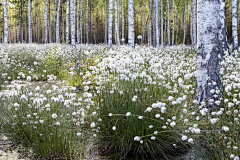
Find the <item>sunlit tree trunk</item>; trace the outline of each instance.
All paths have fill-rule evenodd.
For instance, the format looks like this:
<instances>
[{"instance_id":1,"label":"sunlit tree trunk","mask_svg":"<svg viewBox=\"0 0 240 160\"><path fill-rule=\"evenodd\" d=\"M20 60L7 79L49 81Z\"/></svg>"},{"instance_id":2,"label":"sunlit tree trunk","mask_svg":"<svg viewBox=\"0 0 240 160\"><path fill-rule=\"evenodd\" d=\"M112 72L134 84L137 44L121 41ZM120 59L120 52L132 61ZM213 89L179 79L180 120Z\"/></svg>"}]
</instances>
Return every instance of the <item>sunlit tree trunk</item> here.
<instances>
[{"instance_id":1,"label":"sunlit tree trunk","mask_svg":"<svg viewBox=\"0 0 240 160\"><path fill-rule=\"evenodd\" d=\"M158 4L158 0L155 0L156 6L156 45L158 49L159 47L159 13Z\"/></svg>"},{"instance_id":2,"label":"sunlit tree trunk","mask_svg":"<svg viewBox=\"0 0 240 160\"><path fill-rule=\"evenodd\" d=\"M113 21L113 0L109 0L109 22L108 37L108 41L109 47L111 50L112 46L112 35Z\"/></svg>"},{"instance_id":3,"label":"sunlit tree trunk","mask_svg":"<svg viewBox=\"0 0 240 160\"><path fill-rule=\"evenodd\" d=\"M62 0L62 43L64 43L65 37L64 38L65 33L64 29L65 31L64 27L65 29L64 20L64 14L63 7L64 9L63 2Z\"/></svg>"},{"instance_id":4,"label":"sunlit tree trunk","mask_svg":"<svg viewBox=\"0 0 240 160\"><path fill-rule=\"evenodd\" d=\"M193 40L192 27L192 22L193 24L192 19L192 1L190 0L190 12L189 10L190 16L190 35L191 41L191 45L193 45Z\"/></svg>"},{"instance_id":5,"label":"sunlit tree trunk","mask_svg":"<svg viewBox=\"0 0 240 160\"><path fill-rule=\"evenodd\" d=\"M129 26L128 31L128 44L129 46L134 48L135 47L134 40L135 39L134 34L134 21L135 23L134 18L134 0L129 0L128 11L128 28Z\"/></svg>"},{"instance_id":6,"label":"sunlit tree trunk","mask_svg":"<svg viewBox=\"0 0 240 160\"><path fill-rule=\"evenodd\" d=\"M107 8L108 4L107 6L107 0L105 0L105 34L104 41L106 45L107 43L107 25L108 15L107 10L108 6Z\"/></svg>"},{"instance_id":7,"label":"sunlit tree trunk","mask_svg":"<svg viewBox=\"0 0 240 160\"><path fill-rule=\"evenodd\" d=\"M186 16L187 8L186 10L187 0L185 0L185 4L184 13L184 31L183 40L183 44L185 44L185 40L186 30Z\"/></svg>"},{"instance_id":8,"label":"sunlit tree trunk","mask_svg":"<svg viewBox=\"0 0 240 160\"><path fill-rule=\"evenodd\" d=\"M149 0L149 21L148 34L148 46L151 46L152 45L151 34L151 25L152 27L151 23L152 15L151 16L152 10L152 0Z\"/></svg>"},{"instance_id":9,"label":"sunlit tree trunk","mask_svg":"<svg viewBox=\"0 0 240 160\"><path fill-rule=\"evenodd\" d=\"M27 16L28 18L27 10L27 6L26 4L25 17L25 43L27 43L28 37L28 25Z\"/></svg>"},{"instance_id":10,"label":"sunlit tree trunk","mask_svg":"<svg viewBox=\"0 0 240 160\"><path fill-rule=\"evenodd\" d=\"M9 9L9 13L8 11L9 15L9 30L8 28L9 34L8 32L9 38L9 42L11 45L11 16L10 7L8 7Z\"/></svg>"},{"instance_id":11,"label":"sunlit tree trunk","mask_svg":"<svg viewBox=\"0 0 240 160\"><path fill-rule=\"evenodd\" d=\"M86 32L87 44L89 44L89 38L88 34L89 30L88 23L89 23L88 18L88 0L85 2L87 2L86 7Z\"/></svg>"},{"instance_id":12,"label":"sunlit tree trunk","mask_svg":"<svg viewBox=\"0 0 240 160\"><path fill-rule=\"evenodd\" d=\"M20 36L20 40L22 44L23 42L23 10L24 2L26 2L22 0L21 3L21 25Z\"/></svg>"},{"instance_id":13,"label":"sunlit tree trunk","mask_svg":"<svg viewBox=\"0 0 240 160\"><path fill-rule=\"evenodd\" d=\"M32 4L31 0L29 0L29 43L32 43L32 5L31 2Z\"/></svg>"},{"instance_id":14,"label":"sunlit tree trunk","mask_svg":"<svg viewBox=\"0 0 240 160\"><path fill-rule=\"evenodd\" d=\"M7 0L5 0L3 1L4 5L4 27L5 25L4 29L5 27L4 32L4 44L7 45L8 41L8 32L7 17Z\"/></svg>"},{"instance_id":15,"label":"sunlit tree trunk","mask_svg":"<svg viewBox=\"0 0 240 160\"><path fill-rule=\"evenodd\" d=\"M162 1L164 0L161 0L161 47L165 46L164 45L163 36L164 33L163 32L163 5Z\"/></svg>"},{"instance_id":16,"label":"sunlit tree trunk","mask_svg":"<svg viewBox=\"0 0 240 160\"><path fill-rule=\"evenodd\" d=\"M118 36L119 38L118 32L119 28L117 27L119 26L118 21L118 2L119 1L115 0L115 41L116 45L119 45L119 41Z\"/></svg>"},{"instance_id":17,"label":"sunlit tree trunk","mask_svg":"<svg viewBox=\"0 0 240 160\"><path fill-rule=\"evenodd\" d=\"M74 0L70 0L70 8L71 14L70 12L71 16L71 43L72 47L76 48L74 47L76 47L75 36L75 5Z\"/></svg>"},{"instance_id":18,"label":"sunlit tree trunk","mask_svg":"<svg viewBox=\"0 0 240 160\"><path fill-rule=\"evenodd\" d=\"M233 47L232 51L234 52L236 49L238 52L238 34L237 30L238 28L237 23L238 25L237 18L238 11L237 4L237 0L232 0L232 31L233 43Z\"/></svg>"},{"instance_id":19,"label":"sunlit tree trunk","mask_svg":"<svg viewBox=\"0 0 240 160\"><path fill-rule=\"evenodd\" d=\"M49 39L49 43L53 42L52 41L51 36L51 0L48 1L49 3L48 9L49 7L48 16L48 28L49 32L48 30Z\"/></svg>"},{"instance_id":20,"label":"sunlit tree trunk","mask_svg":"<svg viewBox=\"0 0 240 160\"><path fill-rule=\"evenodd\" d=\"M175 1L173 0L173 6L172 4L173 8L173 22L172 35L172 45L174 45L174 39L175 25Z\"/></svg>"},{"instance_id":21,"label":"sunlit tree trunk","mask_svg":"<svg viewBox=\"0 0 240 160\"><path fill-rule=\"evenodd\" d=\"M83 8L83 4L82 0L80 0L80 6L81 4L80 13L80 43L82 44L83 43L82 38L83 40L83 36L81 35L83 35L82 28L83 24L82 26L83 16L82 17Z\"/></svg>"},{"instance_id":22,"label":"sunlit tree trunk","mask_svg":"<svg viewBox=\"0 0 240 160\"><path fill-rule=\"evenodd\" d=\"M155 49L156 45L156 0L153 0L153 46Z\"/></svg>"},{"instance_id":23,"label":"sunlit tree trunk","mask_svg":"<svg viewBox=\"0 0 240 160\"><path fill-rule=\"evenodd\" d=\"M118 43L120 46L120 5L121 7L120 1L122 0L118 0L118 34L117 35Z\"/></svg>"},{"instance_id":24,"label":"sunlit tree trunk","mask_svg":"<svg viewBox=\"0 0 240 160\"><path fill-rule=\"evenodd\" d=\"M45 43L48 43L48 0L46 0L46 4L45 13Z\"/></svg>"},{"instance_id":25,"label":"sunlit tree trunk","mask_svg":"<svg viewBox=\"0 0 240 160\"><path fill-rule=\"evenodd\" d=\"M122 43L123 45L125 40L124 31L124 0L122 0Z\"/></svg>"},{"instance_id":26,"label":"sunlit tree trunk","mask_svg":"<svg viewBox=\"0 0 240 160\"><path fill-rule=\"evenodd\" d=\"M56 28L56 43L60 43L60 33L59 28L60 30L59 26L60 18L59 20L60 8L60 0L58 0L58 4L57 15Z\"/></svg>"},{"instance_id":27,"label":"sunlit tree trunk","mask_svg":"<svg viewBox=\"0 0 240 160\"><path fill-rule=\"evenodd\" d=\"M222 51L223 49L222 53L227 52L228 54L230 53L229 50L227 38L227 34L226 21L226 15L225 0L221 0L220 3L221 4L220 7L220 11L219 13L221 26L219 34L219 39L221 43Z\"/></svg>"},{"instance_id":28,"label":"sunlit tree trunk","mask_svg":"<svg viewBox=\"0 0 240 160\"><path fill-rule=\"evenodd\" d=\"M80 44L80 36L79 23L79 0L77 2L77 43Z\"/></svg>"},{"instance_id":29,"label":"sunlit tree trunk","mask_svg":"<svg viewBox=\"0 0 240 160\"><path fill-rule=\"evenodd\" d=\"M56 17L55 19L56 15L55 17L56 7L56 0L55 0L54 5L54 42L56 42Z\"/></svg>"},{"instance_id":30,"label":"sunlit tree trunk","mask_svg":"<svg viewBox=\"0 0 240 160\"><path fill-rule=\"evenodd\" d=\"M197 53L196 76L196 98L199 102L206 101L210 108L213 104L208 100L212 99L215 101L218 99L213 97L216 93L211 93L210 90L214 89L215 91L219 90L221 94L222 92L221 76L220 71L222 58L220 42L218 38L220 22L219 18L219 14L220 2L217 0L206 1L204 0L197 0L197 24L198 28L197 33ZM222 95L217 96L220 98Z\"/></svg>"},{"instance_id":31,"label":"sunlit tree trunk","mask_svg":"<svg viewBox=\"0 0 240 160\"><path fill-rule=\"evenodd\" d=\"M142 35L141 44L145 43L144 42L145 35L146 27L146 23L145 19L146 13L146 5L145 0L144 1L144 6L143 19L144 27Z\"/></svg>"},{"instance_id":32,"label":"sunlit tree trunk","mask_svg":"<svg viewBox=\"0 0 240 160\"><path fill-rule=\"evenodd\" d=\"M66 44L69 45L69 0L67 0L67 2L66 6L67 4L66 9Z\"/></svg>"},{"instance_id":33,"label":"sunlit tree trunk","mask_svg":"<svg viewBox=\"0 0 240 160\"><path fill-rule=\"evenodd\" d=\"M193 44L191 45L196 46L196 39L197 41L196 32L196 28L197 30L196 25L196 0L193 0L193 7L192 14L193 12L192 16L193 24L192 25L192 29L193 43ZM225 0L224 0L224 4L225 2Z\"/></svg>"},{"instance_id":34,"label":"sunlit tree trunk","mask_svg":"<svg viewBox=\"0 0 240 160\"><path fill-rule=\"evenodd\" d=\"M167 0L167 11L168 17L167 24L168 22L167 29L167 37L168 41L167 42L169 43L167 43L170 47L170 18L169 11L170 13L169 9L170 10L169 4L169 0Z\"/></svg>"}]
</instances>

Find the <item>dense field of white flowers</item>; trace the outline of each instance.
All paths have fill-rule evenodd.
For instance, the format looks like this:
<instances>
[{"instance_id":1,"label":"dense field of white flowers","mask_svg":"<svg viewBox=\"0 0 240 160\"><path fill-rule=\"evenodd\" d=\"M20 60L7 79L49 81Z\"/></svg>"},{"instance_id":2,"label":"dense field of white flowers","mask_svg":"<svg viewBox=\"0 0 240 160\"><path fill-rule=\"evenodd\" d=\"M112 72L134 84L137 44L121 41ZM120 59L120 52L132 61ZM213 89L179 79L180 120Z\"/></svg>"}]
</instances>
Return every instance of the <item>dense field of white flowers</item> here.
<instances>
[{"instance_id":1,"label":"dense field of white flowers","mask_svg":"<svg viewBox=\"0 0 240 160\"><path fill-rule=\"evenodd\" d=\"M192 148L201 153L203 159L222 159L222 158L238 160L240 143L239 136L240 75L240 59L230 56L226 56L221 68L222 81L224 88L223 94L216 90L211 90L215 97L221 96L218 101L210 100L211 103L215 103L220 109L214 110L207 108L205 102L198 103L195 99L196 62L195 49L187 46L176 46L159 49L143 46L138 46L134 49L124 46L116 46L110 51L106 45L78 45L76 50L69 46L52 44L44 45L13 44L5 48L1 45L0 56L0 90L0 122L1 132L14 142L32 151L32 157L51 158L67 158L72 157L85 158L89 153L89 148L97 149L107 156L112 157L137 159L142 155L145 159L160 157L164 159L172 159L185 153L188 148ZM80 67L76 67L80 49L82 49Z\"/></svg>"}]
</instances>

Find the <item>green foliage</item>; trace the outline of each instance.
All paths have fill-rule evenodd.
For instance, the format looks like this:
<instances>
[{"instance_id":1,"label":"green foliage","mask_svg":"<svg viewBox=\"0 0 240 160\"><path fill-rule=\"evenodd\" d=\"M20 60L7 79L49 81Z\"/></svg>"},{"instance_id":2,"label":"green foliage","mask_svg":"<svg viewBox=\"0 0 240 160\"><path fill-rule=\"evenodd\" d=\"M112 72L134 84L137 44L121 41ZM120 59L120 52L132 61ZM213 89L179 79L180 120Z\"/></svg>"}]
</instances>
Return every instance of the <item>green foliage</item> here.
<instances>
[{"instance_id":1,"label":"green foliage","mask_svg":"<svg viewBox=\"0 0 240 160\"><path fill-rule=\"evenodd\" d=\"M52 74L57 76L58 75L59 75L60 62L60 58L57 52L57 46L54 47L54 51L53 53L49 52L47 52L47 56L45 60L46 67L47 69L47 73Z\"/></svg>"}]
</instances>

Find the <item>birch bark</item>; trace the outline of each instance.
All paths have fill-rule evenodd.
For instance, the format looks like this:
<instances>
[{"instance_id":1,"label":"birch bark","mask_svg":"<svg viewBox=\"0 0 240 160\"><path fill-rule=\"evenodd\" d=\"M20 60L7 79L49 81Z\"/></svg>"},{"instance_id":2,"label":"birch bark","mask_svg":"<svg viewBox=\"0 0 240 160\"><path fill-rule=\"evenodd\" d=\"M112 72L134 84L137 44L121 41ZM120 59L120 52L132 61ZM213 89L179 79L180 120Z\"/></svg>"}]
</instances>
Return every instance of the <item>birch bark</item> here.
<instances>
[{"instance_id":1,"label":"birch bark","mask_svg":"<svg viewBox=\"0 0 240 160\"><path fill-rule=\"evenodd\" d=\"M169 0L167 0L167 9L168 17L167 24L168 22L167 29L167 34L168 44L170 47L170 20L169 11L170 9L169 4Z\"/></svg>"},{"instance_id":2,"label":"birch bark","mask_svg":"<svg viewBox=\"0 0 240 160\"><path fill-rule=\"evenodd\" d=\"M56 42L56 20L55 16L56 8L56 0L55 0L54 5L54 42Z\"/></svg>"},{"instance_id":3,"label":"birch bark","mask_svg":"<svg viewBox=\"0 0 240 160\"><path fill-rule=\"evenodd\" d=\"M113 21L113 0L109 0L109 23L108 36L108 40L109 48L112 49L112 35Z\"/></svg>"},{"instance_id":4,"label":"birch bark","mask_svg":"<svg viewBox=\"0 0 240 160\"><path fill-rule=\"evenodd\" d=\"M106 45L107 43L107 22L108 18L107 7L107 0L105 0L105 34L104 41Z\"/></svg>"},{"instance_id":5,"label":"birch bark","mask_svg":"<svg viewBox=\"0 0 240 160\"><path fill-rule=\"evenodd\" d=\"M163 38L163 5L162 1L164 0L161 0L161 45L162 49L164 45Z\"/></svg>"},{"instance_id":6,"label":"birch bark","mask_svg":"<svg viewBox=\"0 0 240 160\"><path fill-rule=\"evenodd\" d=\"M86 32L87 44L89 44L89 40L88 33L89 31L88 22L89 24L88 19L88 0L87 0L86 9Z\"/></svg>"},{"instance_id":7,"label":"birch bark","mask_svg":"<svg viewBox=\"0 0 240 160\"><path fill-rule=\"evenodd\" d=\"M59 28L60 30L59 25L60 18L59 20L60 8L60 0L58 0L58 6L57 11L57 15L56 28L56 43L58 43L59 45L60 41L60 35Z\"/></svg>"},{"instance_id":8,"label":"birch bark","mask_svg":"<svg viewBox=\"0 0 240 160\"><path fill-rule=\"evenodd\" d=\"M196 46L196 39L197 41L196 32L196 0L193 0L193 7L192 14L193 12L192 17L193 22L192 29L193 42L193 46ZM224 0L224 4L225 2L225 0Z\"/></svg>"},{"instance_id":9,"label":"birch bark","mask_svg":"<svg viewBox=\"0 0 240 160\"><path fill-rule=\"evenodd\" d=\"M124 36L125 38L124 33L124 0L122 0L122 44L124 44L125 39Z\"/></svg>"},{"instance_id":10,"label":"birch bark","mask_svg":"<svg viewBox=\"0 0 240 160\"><path fill-rule=\"evenodd\" d=\"M156 0L154 0L153 3L153 46L155 49L156 45Z\"/></svg>"},{"instance_id":11,"label":"birch bark","mask_svg":"<svg viewBox=\"0 0 240 160\"><path fill-rule=\"evenodd\" d=\"M67 2L66 6L67 4L66 9L66 44L69 45L69 0L67 0Z\"/></svg>"},{"instance_id":12,"label":"birch bark","mask_svg":"<svg viewBox=\"0 0 240 160\"><path fill-rule=\"evenodd\" d=\"M219 16L219 12L220 4L218 0L204 1L206 0L197 0L197 24L198 28L197 33L197 54L196 73L197 77L196 78L196 99L200 102L204 101L208 103L208 107L213 107L214 105L208 100L213 99L214 101L218 100L212 96L216 93L212 93L209 91L213 89L216 90L220 90L220 94L222 93L221 74L220 75L221 62L222 58L220 42L218 38L220 22ZM220 98L222 95L217 96Z\"/></svg>"},{"instance_id":13,"label":"birch bark","mask_svg":"<svg viewBox=\"0 0 240 160\"><path fill-rule=\"evenodd\" d=\"M80 36L79 23L79 0L77 2L77 43L80 44Z\"/></svg>"},{"instance_id":14,"label":"birch bark","mask_svg":"<svg viewBox=\"0 0 240 160\"><path fill-rule=\"evenodd\" d=\"M116 45L119 45L119 38L118 40L119 35L117 35L118 33L118 25L119 27L118 20L118 2L119 1L115 0L115 41Z\"/></svg>"},{"instance_id":15,"label":"birch bark","mask_svg":"<svg viewBox=\"0 0 240 160\"><path fill-rule=\"evenodd\" d=\"M46 4L45 13L45 43L48 43L48 0L46 0Z\"/></svg>"},{"instance_id":16,"label":"birch bark","mask_svg":"<svg viewBox=\"0 0 240 160\"><path fill-rule=\"evenodd\" d=\"M8 41L8 32L7 17L7 0L5 0L3 1L4 5L4 27L5 25L4 29L5 27L4 34L4 44L7 45Z\"/></svg>"},{"instance_id":17,"label":"birch bark","mask_svg":"<svg viewBox=\"0 0 240 160\"><path fill-rule=\"evenodd\" d=\"M238 15L237 9L238 11L237 4L237 0L232 0L232 31L233 43L233 47L232 51L234 52L235 50L238 51L238 35L237 28L238 30L237 22L238 24L237 19L237 13Z\"/></svg>"},{"instance_id":18,"label":"birch bark","mask_svg":"<svg viewBox=\"0 0 240 160\"><path fill-rule=\"evenodd\" d=\"M158 22L159 18L159 14L158 5L158 0L155 0L156 6L156 47L159 48L159 20Z\"/></svg>"},{"instance_id":19,"label":"birch bark","mask_svg":"<svg viewBox=\"0 0 240 160\"><path fill-rule=\"evenodd\" d=\"M185 44L185 40L186 30L186 13L187 9L186 11L187 0L185 0L185 4L184 13L184 31L183 40L183 44Z\"/></svg>"},{"instance_id":20,"label":"birch bark","mask_svg":"<svg viewBox=\"0 0 240 160\"><path fill-rule=\"evenodd\" d=\"M65 28L64 23L64 14L63 10L64 6L63 5L63 0L62 2L62 44L64 42L65 36L64 38L65 33L64 28Z\"/></svg>"},{"instance_id":21,"label":"birch bark","mask_svg":"<svg viewBox=\"0 0 240 160\"><path fill-rule=\"evenodd\" d=\"M70 4L71 16L71 43L72 47L76 48L75 35L75 5L74 0L70 0Z\"/></svg>"},{"instance_id":22,"label":"birch bark","mask_svg":"<svg viewBox=\"0 0 240 160\"><path fill-rule=\"evenodd\" d=\"M82 32L83 34L82 29L82 25L83 27L82 23L83 19L82 21L83 17L82 15L83 9L83 4L82 0L80 0L80 6L81 4L80 13L80 43L82 44L83 43L82 38L83 40Z\"/></svg>"},{"instance_id":23,"label":"birch bark","mask_svg":"<svg viewBox=\"0 0 240 160\"><path fill-rule=\"evenodd\" d=\"M134 18L134 0L129 0L129 3L128 8L129 6L128 15L128 28L129 26L128 33L128 44L129 46L134 48L135 47L134 40L135 36L134 38L134 21L135 23Z\"/></svg>"},{"instance_id":24,"label":"birch bark","mask_svg":"<svg viewBox=\"0 0 240 160\"><path fill-rule=\"evenodd\" d=\"M152 45L151 34L151 24L152 14L151 16L152 10L152 0L149 0L149 20L148 33L148 46L151 46Z\"/></svg>"},{"instance_id":25,"label":"birch bark","mask_svg":"<svg viewBox=\"0 0 240 160\"><path fill-rule=\"evenodd\" d=\"M32 43L32 5L31 2L32 4L31 0L29 0L29 43Z\"/></svg>"},{"instance_id":26,"label":"birch bark","mask_svg":"<svg viewBox=\"0 0 240 160\"><path fill-rule=\"evenodd\" d=\"M220 7L220 11L219 13L221 26L219 34L219 39L221 43L222 51L223 49L222 53L227 52L227 54L231 53L229 51L227 37L226 19L226 15L225 0L221 0L220 3L221 4Z\"/></svg>"},{"instance_id":27,"label":"birch bark","mask_svg":"<svg viewBox=\"0 0 240 160\"><path fill-rule=\"evenodd\" d=\"M174 22L175 18L175 1L173 0L173 22L172 35L172 45L174 45L174 38L175 26L175 22L174 24L175 20Z\"/></svg>"}]
</instances>

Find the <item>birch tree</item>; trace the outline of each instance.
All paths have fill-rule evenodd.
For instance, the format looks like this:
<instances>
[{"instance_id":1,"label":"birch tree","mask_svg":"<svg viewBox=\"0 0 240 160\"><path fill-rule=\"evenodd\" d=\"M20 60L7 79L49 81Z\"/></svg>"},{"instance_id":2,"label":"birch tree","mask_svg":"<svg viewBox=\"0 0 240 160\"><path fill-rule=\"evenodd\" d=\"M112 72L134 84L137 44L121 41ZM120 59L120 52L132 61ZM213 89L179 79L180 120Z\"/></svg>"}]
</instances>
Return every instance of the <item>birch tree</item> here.
<instances>
[{"instance_id":1,"label":"birch tree","mask_svg":"<svg viewBox=\"0 0 240 160\"><path fill-rule=\"evenodd\" d=\"M112 49L112 35L113 21L113 0L109 0L109 23L108 36L108 40L109 48Z\"/></svg>"},{"instance_id":2,"label":"birch tree","mask_svg":"<svg viewBox=\"0 0 240 160\"><path fill-rule=\"evenodd\" d=\"M185 0L184 14L184 31L183 40L183 44L185 44L185 40L186 30L186 15L187 9L186 11L187 0Z\"/></svg>"},{"instance_id":3,"label":"birch tree","mask_svg":"<svg viewBox=\"0 0 240 160\"><path fill-rule=\"evenodd\" d=\"M174 39L175 25L175 20L174 22L175 18L175 1L173 0L173 6L172 4L173 8L173 22L172 35L172 45L174 45Z\"/></svg>"},{"instance_id":4,"label":"birch tree","mask_svg":"<svg viewBox=\"0 0 240 160\"><path fill-rule=\"evenodd\" d=\"M118 20L118 2L119 1L115 0L115 41L116 45L119 45L119 34L118 36L119 32L118 34L119 30L118 25L119 27Z\"/></svg>"},{"instance_id":5,"label":"birch tree","mask_svg":"<svg viewBox=\"0 0 240 160\"><path fill-rule=\"evenodd\" d=\"M148 34L148 46L151 46L152 45L151 34L151 23L152 15L151 17L152 9L152 0L149 0L149 21Z\"/></svg>"},{"instance_id":6,"label":"birch tree","mask_svg":"<svg viewBox=\"0 0 240 160\"><path fill-rule=\"evenodd\" d=\"M31 2L32 4L31 0L29 0L29 43L32 43L32 5Z\"/></svg>"},{"instance_id":7,"label":"birch tree","mask_svg":"<svg viewBox=\"0 0 240 160\"><path fill-rule=\"evenodd\" d=\"M196 0L193 0L193 4L192 17L193 24L192 25L192 30L193 44L191 45L196 46L196 38L197 40L196 35ZM224 4L225 4L225 0L224 0ZM226 22L226 19L225 20Z\"/></svg>"},{"instance_id":8,"label":"birch tree","mask_svg":"<svg viewBox=\"0 0 240 160\"><path fill-rule=\"evenodd\" d=\"M169 11L170 9L169 4L169 0L167 0L167 11L168 17L167 24L168 22L167 29L167 36L168 42L167 40L169 47L170 45L170 20Z\"/></svg>"},{"instance_id":9,"label":"birch tree","mask_svg":"<svg viewBox=\"0 0 240 160\"><path fill-rule=\"evenodd\" d=\"M63 5L63 0L62 2L62 44L64 41L65 37L64 36L65 34L64 27L65 29L64 24L64 14L63 10L64 6Z\"/></svg>"},{"instance_id":10,"label":"birch tree","mask_svg":"<svg viewBox=\"0 0 240 160\"><path fill-rule=\"evenodd\" d=\"M79 0L77 2L77 43L80 44L80 36L79 23Z\"/></svg>"},{"instance_id":11,"label":"birch tree","mask_svg":"<svg viewBox=\"0 0 240 160\"><path fill-rule=\"evenodd\" d=\"M106 45L107 43L107 22L108 18L107 11L107 0L105 0L105 34L104 41Z\"/></svg>"},{"instance_id":12,"label":"birch tree","mask_svg":"<svg viewBox=\"0 0 240 160\"><path fill-rule=\"evenodd\" d=\"M146 15L146 5L145 0L144 1L144 5L143 8L144 6L143 19L144 27L142 35L141 44L145 43L144 42L145 35L146 27L145 17Z\"/></svg>"},{"instance_id":13,"label":"birch tree","mask_svg":"<svg viewBox=\"0 0 240 160\"><path fill-rule=\"evenodd\" d=\"M197 53L196 76L197 74L196 81L196 99L200 102L205 101L210 108L213 104L208 100L213 99L214 101L218 100L212 96L216 94L209 91L213 89L216 90L222 91L221 76L220 72L222 56L220 47L220 43L218 38L220 22L219 17L219 12L220 4L218 0L204 1L206 0L197 0L197 24L198 28L197 33ZM220 98L222 95L217 96Z\"/></svg>"},{"instance_id":14,"label":"birch tree","mask_svg":"<svg viewBox=\"0 0 240 160\"><path fill-rule=\"evenodd\" d=\"M153 3L153 47L156 47L156 18L157 20L156 15L156 0L154 0Z\"/></svg>"},{"instance_id":15,"label":"birch tree","mask_svg":"<svg viewBox=\"0 0 240 160\"><path fill-rule=\"evenodd\" d=\"M5 27L4 32L4 44L7 45L8 41L8 32L7 17L7 0L5 0L3 1L4 5L4 29Z\"/></svg>"},{"instance_id":16,"label":"birch tree","mask_svg":"<svg viewBox=\"0 0 240 160\"><path fill-rule=\"evenodd\" d=\"M55 0L54 5L54 42L56 42L56 20L55 16L56 8L56 0Z\"/></svg>"},{"instance_id":17,"label":"birch tree","mask_svg":"<svg viewBox=\"0 0 240 160\"><path fill-rule=\"evenodd\" d=\"M67 2L66 6L67 4L66 9L66 44L69 45L69 0L67 0Z\"/></svg>"},{"instance_id":18,"label":"birch tree","mask_svg":"<svg viewBox=\"0 0 240 160\"><path fill-rule=\"evenodd\" d=\"M81 4L80 13L80 43L82 44L83 43L82 38L83 40L82 36L83 38L82 33L83 33L82 30L82 21L83 17L82 16L83 8L83 4L82 0L80 0L80 6Z\"/></svg>"},{"instance_id":19,"label":"birch tree","mask_svg":"<svg viewBox=\"0 0 240 160\"><path fill-rule=\"evenodd\" d=\"M158 19L159 21L159 15L158 4L158 0L155 0L156 6L156 45L158 49L159 47L159 24Z\"/></svg>"},{"instance_id":20,"label":"birch tree","mask_svg":"<svg viewBox=\"0 0 240 160\"><path fill-rule=\"evenodd\" d=\"M164 35L163 30L163 5L162 1L164 0L161 0L161 47L163 48L164 43L163 40L163 33Z\"/></svg>"},{"instance_id":21,"label":"birch tree","mask_svg":"<svg viewBox=\"0 0 240 160\"><path fill-rule=\"evenodd\" d=\"M76 47L75 36L75 5L74 0L70 0L70 4L71 16L71 43L72 47L76 48L74 47Z\"/></svg>"},{"instance_id":22,"label":"birch tree","mask_svg":"<svg viewBox=\"0 0 240 160\"><path fill-rule=\"evenodd\" d=\"M123 45L125 40L124 33L124 0L122 0L122 43Z\"/></svg>"},{"instance_id":23,"label":"birch tree","mask_svg":"<svg viewBox=\"0 0 240 160\"><path fill-rule=\"evenodd\" d=\"M60 18L59 20L60 8L60 0L58 0L58 4L57 13L56 28L56 43L60 43L60 35L59 28L60 30L59 25Z\"/></svg>"},{"instance_id":24,"label":"birch tree","mask_svg":"<svg viewBox=\"0 0 240 160\"><path fill-rule=\"evenodd\" d=\"M89 44L89 40L88 33L89 31L88 22L89 24L88 19L88 0L85 2L87 2L86 7L86 34L87 40L87 44Z\"/></svg>"},{"instance_id":25,"label":"birch tree","mask_svg":"<svg viewBox=\"0 0 240 160\"><path fill-rule=\"evenodd\" d=\"M221 0L220 3L221 4L220 7L220 11L219 13L221 26L219 34L219 39L221 43L221 46L223 51L222 51L223 53L226 52L229 54L230 53L229 51L227 37L226 19L226 15L225 0Z\"/></svg>"},{"instance_id":26,"label":"birch tree","mask_svg":"<svg viewBox=\"0 0 240 160\"><path fill-rule=\"evenodd\" d=\"M48 41L48 0L46 0L46 4L45 13L45 43L49 42Z\"/></svg>"},{"instance_id":27,"label":"birch tree","mask_svg":"<svg viewBox=\"0 0 240 160\"><path fill-rule=\"evenodd\" d=\"M232 31L233 43L233 47L232 51L234 52L235 50L238 51L238 35L237 30L238 28L237 23L238 25L237 18L238 11L237 4L237 0L232 0Z\"/></svg>"},{"instance_id":28,"label":"birch tree","mask_svg":"<svg viewBox=\"0 0 240 160\"><path fill-rule=\"evenodd\" d=\"M129 46L134 48L135 47L134 40L135 36L134 38L134 21L135 23L134 18L134 0L129 0L128 11L128 25L129 29L128 30L128 44Z\"/></svg>"}]
</instances>

